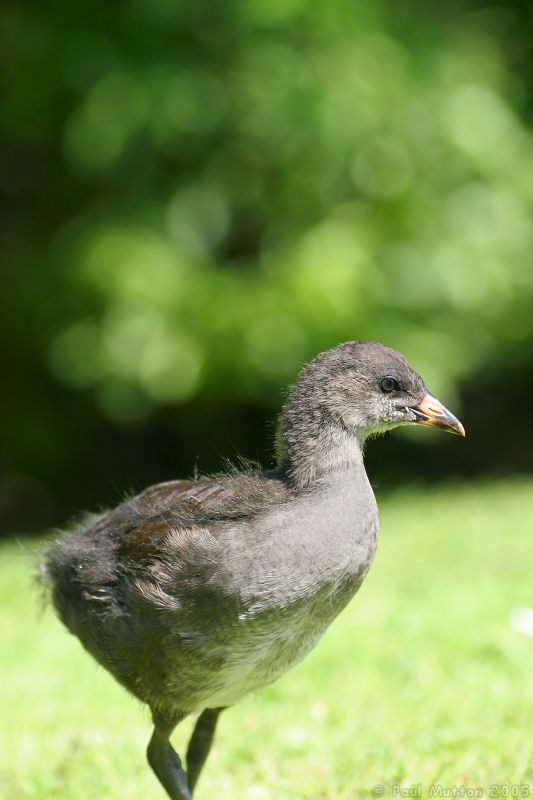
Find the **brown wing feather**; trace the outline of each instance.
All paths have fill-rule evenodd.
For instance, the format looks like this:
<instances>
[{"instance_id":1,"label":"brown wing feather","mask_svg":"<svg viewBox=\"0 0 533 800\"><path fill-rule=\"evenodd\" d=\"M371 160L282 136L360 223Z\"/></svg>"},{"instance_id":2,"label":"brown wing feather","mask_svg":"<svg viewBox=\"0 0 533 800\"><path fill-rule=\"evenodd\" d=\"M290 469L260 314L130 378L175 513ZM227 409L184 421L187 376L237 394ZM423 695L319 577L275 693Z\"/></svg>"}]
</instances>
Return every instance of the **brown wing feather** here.
<instances>
[{"instance_id":1,"label":"brown wing feather","mask_svg":"<svg viewBox=\"0 0 533 800\"><path fill-rule=\"evenodd\" d=\"M272 473L256 473L222 477L214 479L188 480L175 480L151 486L110 514L116 518L110 523L115 527L118 521L121 528L118 551L120 556L144 564L165 550L161 548L162 541L172 534L173 548L179 542L184 551L211 523L253 516L266 508L288 499L288 491L286 483Z\"/></svg>"}]
</instances>

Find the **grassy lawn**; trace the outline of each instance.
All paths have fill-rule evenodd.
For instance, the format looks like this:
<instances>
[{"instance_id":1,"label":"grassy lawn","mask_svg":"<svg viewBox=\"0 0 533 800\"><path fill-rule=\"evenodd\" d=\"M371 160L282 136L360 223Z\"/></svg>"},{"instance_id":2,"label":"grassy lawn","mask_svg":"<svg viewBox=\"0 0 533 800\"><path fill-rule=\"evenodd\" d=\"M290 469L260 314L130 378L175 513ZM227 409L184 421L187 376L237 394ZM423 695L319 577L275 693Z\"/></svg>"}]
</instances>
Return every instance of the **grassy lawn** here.
<instances>
[{"instance_id":1,"label":"grassy lawn","mask_svg":"<svg viewBox=\"0 0 533 800\"><path fill-rule=\"evenodd\" d=\"M515 631L508 621L514 607L533 605L533 482L524 480L427 491L410 490L381 499L381 540L374 566L358 596L333 626L314 652L280 682L222 714L216 745L197 789L196 800L349 800L372 797L371 787L381 783L384 797L400 796L392 784L421 784L424 797L432 784L483 789L483 796L513 796L488 790L492 784L530 784L533 798L533 640ZM164 795L145 762L144 750L151 731L147 712L86 655L73 637L66 634L49 610L39 617L37 596L30 579L32 557L26 551L39 543L7 543L0 550L0 797L4 800L89 800L163 800ZM175 749L182 752L191 724L185 723L174 735Z\"/></svg>"}]
</instances>

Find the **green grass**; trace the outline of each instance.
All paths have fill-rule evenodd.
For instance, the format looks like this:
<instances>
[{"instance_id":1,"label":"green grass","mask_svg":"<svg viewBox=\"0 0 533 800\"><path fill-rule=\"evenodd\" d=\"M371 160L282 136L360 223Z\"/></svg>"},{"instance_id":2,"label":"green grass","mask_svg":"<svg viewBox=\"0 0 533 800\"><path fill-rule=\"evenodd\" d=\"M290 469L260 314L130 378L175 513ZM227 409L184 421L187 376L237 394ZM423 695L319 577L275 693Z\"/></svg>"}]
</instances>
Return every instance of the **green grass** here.
<instances>
[{"instance_id":1,"label":"green grass","mask_svg":"<svg viewBox=\"0 0 533 800\"><path fill-rule=\"evenodd\" d=\"M490 784L532 784L533 640L515 631L508 622L513 607L533 604L532 557L533 482L523 481L400 493L381 500L381 540L374 566L358 596L330 629L315 651L281 681L223 714L213 752L198 787L196 799L239 800L350 800L369 797L372 785L384 784L384 797L392 797L392 784L421 784L424 796L432 785L482 787L487 798ZM37 596L31 585L31 557L13 541L0 549L0 797L4 800L89 800L163 800L163 793L145 762L144 751L150 731L148 713L84 653L75 639L64 632L50 611L39 617ZM190 727L189 720L173 735L176 748L182 752Z\"/></svg>"}]
</instances>

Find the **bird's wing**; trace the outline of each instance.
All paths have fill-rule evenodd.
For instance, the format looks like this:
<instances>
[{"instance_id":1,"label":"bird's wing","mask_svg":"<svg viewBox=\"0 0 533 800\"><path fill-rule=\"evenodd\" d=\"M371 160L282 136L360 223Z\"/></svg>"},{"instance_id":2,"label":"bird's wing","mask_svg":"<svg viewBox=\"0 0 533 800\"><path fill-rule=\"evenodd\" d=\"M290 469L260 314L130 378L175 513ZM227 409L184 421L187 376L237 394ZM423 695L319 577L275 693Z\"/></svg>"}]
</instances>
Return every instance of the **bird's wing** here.
<instances>
[{"instance_id":1,"label":"bird's wing","mask_svg":"<svg viewBox=\"0 0 533 800\"><path fill-rule=\"evenodd\" d=\"M289 491L285 482L272 473L242 473L233 475L225 475L209 479L168 481L150 487L129 501L128 507L142 516L153 516L160 513L169 513L184 523L205 524L215 520L234 519L253 515L266 508L287 499Z\"/></svg>"},{"instance_id":2,"label":"bird's wing","mask_svg":"<svg viewBox=\"0 0 533 800\"><path fill-rule=\"evenodd\" d=\"M194 556L192 550L208 548L214 532L224 528L219 523L235 521L252 517L269 507L288 499L289 491L284 481L270 473L243 473L210 479L169 481L149 487L140 494L124 503L98 522L103 527L113 526L120 557L139 564L164 556L168 546L185 561Z\"/></svg>"}]
</instances>

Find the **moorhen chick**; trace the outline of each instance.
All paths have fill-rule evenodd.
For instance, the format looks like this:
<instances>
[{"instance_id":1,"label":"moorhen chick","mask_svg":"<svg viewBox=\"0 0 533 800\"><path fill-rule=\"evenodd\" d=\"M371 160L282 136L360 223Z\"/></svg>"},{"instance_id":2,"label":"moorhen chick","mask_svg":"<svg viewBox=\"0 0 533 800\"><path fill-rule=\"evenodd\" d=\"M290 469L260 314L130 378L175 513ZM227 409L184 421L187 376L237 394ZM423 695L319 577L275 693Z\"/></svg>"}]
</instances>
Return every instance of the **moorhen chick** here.
<instances>
[{"instance_id":1,"label":"moorhen chick","mask_svg":"<svg viewBox=\"0 0 533 800\"><path fill-rule=\"evenodd\" d=\"M372 562L377 543L378 517L375 499L363 465L363 448L368 438L400 425L422 423L464 436L463 425L427 391L421 378L399 352L372 341L352 341L317 355L301 372L286 401L279 423L277 467L271 471L233 474L195 480L173 480L150 487L113 510L93 517L78 530L57 542L47 554L43 569L51 585L53 602L62 622L118 681L151 709L155 728L147 750L149 764L172 800L190 800L211 745L219 711L239 701L243 696L274 681L304 657L359 588ZM187 773L168 740L175 726L189 714L199 714L187 751Z\"/></svg>"}]
</instances>

